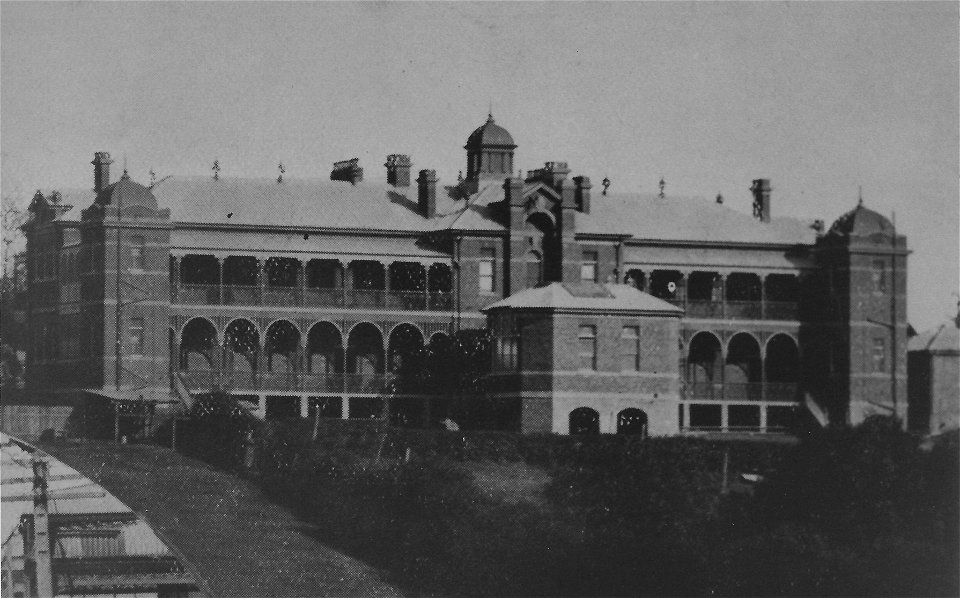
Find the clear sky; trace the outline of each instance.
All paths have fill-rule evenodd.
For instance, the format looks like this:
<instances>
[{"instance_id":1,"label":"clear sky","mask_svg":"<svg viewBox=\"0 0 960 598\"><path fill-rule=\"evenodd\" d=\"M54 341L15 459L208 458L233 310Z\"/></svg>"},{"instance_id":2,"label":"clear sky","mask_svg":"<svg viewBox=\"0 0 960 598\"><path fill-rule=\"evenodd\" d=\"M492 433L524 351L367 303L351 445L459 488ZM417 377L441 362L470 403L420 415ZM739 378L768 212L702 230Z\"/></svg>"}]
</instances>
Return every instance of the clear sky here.
<instances>
[{"instance_id":1,"label":"clear sky","mask_svg":"<svg viewBox=\"0 0 960 598\"><path fill-rule=\"evenodd\" d=\"M773 214L824 219L829 223L856 204L859 184L867 206L895 218L911 247L908 306L910 321L922 330L954 313L958 288L960 144L958 57L959 3L499 3L24 3L0 2L0 124L2 128L2 192L28 198L36 188L82 188L92 186L92 152L109 150L120 166L126 155L132 177L147 183L151 167L158 174L207 174L216 157L225 176L274 176L281 159L289 177L327 177L335 160L359 157L369 179L384 177L383 160L388 153L410 153L416 169L435 168L443 181L452 182L465 166L464 144L469 133L484 121L489 107L518 143L516 165L529 170L548 160L567 160L575 173L613 180L612 190L653 192L662 175L669 193L710 197L722 192L729 206L749 213L751 179L771 178Z\"/></svg>"}]
</instances>

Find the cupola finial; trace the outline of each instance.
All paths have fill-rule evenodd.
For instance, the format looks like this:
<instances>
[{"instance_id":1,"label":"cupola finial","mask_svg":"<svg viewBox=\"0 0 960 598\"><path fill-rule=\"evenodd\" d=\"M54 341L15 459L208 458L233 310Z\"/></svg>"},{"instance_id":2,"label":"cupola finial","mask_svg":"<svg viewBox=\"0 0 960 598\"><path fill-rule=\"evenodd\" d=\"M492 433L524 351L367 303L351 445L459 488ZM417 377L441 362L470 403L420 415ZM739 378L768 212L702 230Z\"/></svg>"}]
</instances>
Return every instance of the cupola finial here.
<instances>
[{"instance_id":1,"label":"cupola finial","mask_svg":"<svg viewBox=\"0 0 960 598\"><path fill-rule=\"evenodd\" d=\"M862 185L858 185L858 207L862 207L863 205Z\"/></svg>"}]
</instances>

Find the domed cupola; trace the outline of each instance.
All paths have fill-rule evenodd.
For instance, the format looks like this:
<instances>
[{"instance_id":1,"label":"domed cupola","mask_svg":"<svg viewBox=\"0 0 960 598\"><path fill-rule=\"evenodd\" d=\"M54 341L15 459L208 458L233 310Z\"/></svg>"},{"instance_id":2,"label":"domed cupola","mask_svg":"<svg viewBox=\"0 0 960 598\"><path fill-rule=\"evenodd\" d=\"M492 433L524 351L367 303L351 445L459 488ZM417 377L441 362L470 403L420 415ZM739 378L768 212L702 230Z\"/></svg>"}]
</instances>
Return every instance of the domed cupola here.
<instances>
[{"instance_id":1,"label":"domed cupola","mask_svg":"<svg viewBox=\"0 0 960 598\"><path fill-rule=\"evenodd\" d=\"M502 179L510 176L513 171L513 152L516 146L510 133L502 127L496 124L491 113L486 122L472 133L469 137L465 147L468 159L467 180L474 181L484 178Z\"/></svg>"},{"instance_id":2,"label":"domed cupola","mask_svg":"<svg viewBox=\"0 0 960 598\"><path fill-rule=\"evenodd\" d=\"M865 207L861 200L855 208L838 218L831 227L828 234L838 236L868 238L878 236L889 238L894 234L894 227L890 220L878 213Z\"/></svg>"},{"instance_id":3,"label":"domed cupola","mask_svg":"<svg viewBox=\"0 0 960 598\"><path fill-rule=\"evenodd\" d=\"M148 208L152 210L158 210L157 200L150 189L132 180L125 170L120 179L116 182L108 185L98 192L95 202L103 206L122 206L124 210L137 206Z\"/></svg>"}]
</instances>

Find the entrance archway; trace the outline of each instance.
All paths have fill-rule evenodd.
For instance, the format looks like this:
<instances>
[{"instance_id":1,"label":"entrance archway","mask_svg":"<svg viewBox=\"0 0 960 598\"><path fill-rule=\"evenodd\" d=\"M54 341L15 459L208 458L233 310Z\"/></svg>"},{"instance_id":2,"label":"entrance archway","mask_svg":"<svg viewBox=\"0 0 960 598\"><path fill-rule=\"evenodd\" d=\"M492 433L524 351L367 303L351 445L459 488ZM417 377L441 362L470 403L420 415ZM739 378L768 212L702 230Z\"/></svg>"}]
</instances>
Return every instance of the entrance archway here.
<instances>
[{"instance_id":1,"label":"entrance archway","mask_svg":"<svg viewBox=\"0 0 960 598\"><path fill-rule=\"evenodd\" d=\"M648 418L646 413L642 410L637 408L628 408L619 412L617 416L617 434L628 435L635 435L645 437L647 433Z\"/></svg>"},{"instance_id":2,"label":"entrance archway","mask_svg":"<svg viewBox=\"0 0 960 598\"><path fill-rule=\"evenodd\" d=\"M585 407L580 407L571 412L569 418L569 434L574 435L599 435L599 415L597 411L593 409Z\"/></svg>"}]
</instances>

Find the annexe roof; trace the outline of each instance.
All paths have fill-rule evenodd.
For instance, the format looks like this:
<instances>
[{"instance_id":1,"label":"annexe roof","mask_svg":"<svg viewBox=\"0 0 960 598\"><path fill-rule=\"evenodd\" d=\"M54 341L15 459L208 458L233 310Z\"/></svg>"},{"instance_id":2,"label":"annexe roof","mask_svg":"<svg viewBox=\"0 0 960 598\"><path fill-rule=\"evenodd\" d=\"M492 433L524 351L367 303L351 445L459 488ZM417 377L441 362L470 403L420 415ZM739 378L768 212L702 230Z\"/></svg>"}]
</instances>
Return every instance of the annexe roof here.
<instances>
[{"instance_id":1,"label":"annexe roof","mask_svg":"<svg viewBox=\"0 0 960 598\"><path fill-rule=\"evenodd\" d=\"M565 283L555 282L542 286L520 291L480 310L484 312L502 309L522 309L560 311L643 312L667 315L682 316L683 310L669 303L628 285L618 284L585 283Z\"/></svg>"},{"instance_id":2,"label":"annexe roof","mask_svg":"<svg viewBox=\"0 0 960 598\"><path fill-rule=\"evenodd\" d=\"M955 322L950 321L923 332L912 338L908 342L908 352L926 352L933 353L960 354L960 331Z\"/></svg>"}]
</instances>

